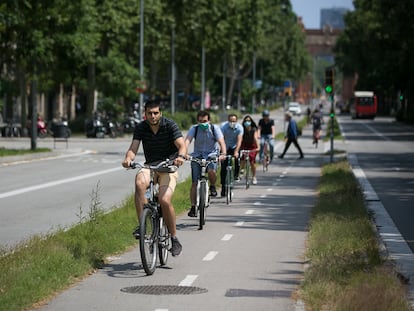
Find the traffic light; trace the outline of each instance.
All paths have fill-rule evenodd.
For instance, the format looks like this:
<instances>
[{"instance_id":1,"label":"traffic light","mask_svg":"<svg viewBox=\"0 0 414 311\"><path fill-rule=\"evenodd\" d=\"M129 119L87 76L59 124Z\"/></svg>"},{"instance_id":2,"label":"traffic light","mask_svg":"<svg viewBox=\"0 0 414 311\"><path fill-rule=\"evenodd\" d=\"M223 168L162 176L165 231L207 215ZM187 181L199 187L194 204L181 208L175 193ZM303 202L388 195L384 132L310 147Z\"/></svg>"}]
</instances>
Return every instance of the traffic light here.
<instances>
[{"instance_id":1,"label":"traffic light","mask_svg":"<svg viewBox=\"0 0 414 311\"><path fill-rule=\"evenodd\" d=\"M329 94L333 93L334 91L334 68L330 67L325 69L325 92Z\"/></svg>"}]
</instances>

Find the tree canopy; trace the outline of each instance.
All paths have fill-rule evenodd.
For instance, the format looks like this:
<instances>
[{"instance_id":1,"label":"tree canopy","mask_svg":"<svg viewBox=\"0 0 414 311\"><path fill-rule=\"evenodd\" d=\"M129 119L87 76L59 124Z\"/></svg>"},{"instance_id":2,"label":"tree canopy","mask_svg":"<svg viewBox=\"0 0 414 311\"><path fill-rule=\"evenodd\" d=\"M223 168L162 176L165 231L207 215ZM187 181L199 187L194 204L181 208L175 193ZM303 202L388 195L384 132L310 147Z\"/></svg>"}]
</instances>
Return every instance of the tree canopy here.
<instances>
[{"instance_id":1,"label":"tree canopy","mask_svg":"<svg viewBox=\"0 0 414 311\"><path fill-rule=\"evenodd\" d=\"M56 94L62 84L66 89L75 86L79 94L97 90L105 97L111 98L116 102L126 102L137 97L135 90L137 81L146 80L152 93L162 89L159 80L169 80L171 57L171 33L175 30L176 67L186 78L193 92L200 91L196 89L200 76L202 47L206 52L206 76L210 84L214 84L214 78L223 75L223 63L227 64L225 75L232 84L251 75L254 54L262 69L260 77L266 85L278 85L285 79L300 80L310 69L309 57L304 44L304 35L288 0L146 0L144 15L145 32L144 36L145 76L139 76L139 52L140 0L85 0L79 1L57 0L39 0L17 1L7 0L0 5L0 95L19 96L36 76L40 92ZM87 113L93 108L89 103Z\"/></svg>"},{"instance_id":2,"label":"tree canopy","mask_svg":"<svg viewBox=\"0 0 414 311\"><path fill-rule=\"evenodd\" d=\"M344 73L349 75L358 74L358 88L363 89L369 89L373 90L382 97L390 96L396 99L398 93L404 94L409 101L412 97L414 88L414 78L412 74L414 67L414 61L412 57L414 46L414 40L412 36L414 29L414 2L406 0L401 1L383 0L354 0L355 10L345 16L346 28L338 40L335 50L337 63Z\"/></svg>"}]
</instances>

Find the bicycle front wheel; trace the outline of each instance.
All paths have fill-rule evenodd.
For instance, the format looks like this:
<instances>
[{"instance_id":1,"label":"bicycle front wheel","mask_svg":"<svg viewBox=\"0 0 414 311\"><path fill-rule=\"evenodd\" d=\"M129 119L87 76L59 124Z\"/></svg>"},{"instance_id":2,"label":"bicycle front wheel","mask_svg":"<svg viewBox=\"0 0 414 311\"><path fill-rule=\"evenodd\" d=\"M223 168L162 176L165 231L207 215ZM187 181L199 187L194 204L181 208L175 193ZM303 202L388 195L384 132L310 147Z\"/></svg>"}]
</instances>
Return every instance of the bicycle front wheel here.
<instances>
[{"instance_id":1,"label":"bicycle front wheel","mask_svg":"<svg viewBox=\"0 0 414 311\"><path fill-rule=\"evenodd\" d=\"M143 211L140 221L140 245L141 261L144 269L147 275L152 275L156 269L156 265L157 253L156 249L158 232L157 227L158 225L155 218L154 211L151 206L145 205Z\"/></svg>"},{"instance_id":2,"label":"bicycle front wheel","mask_svg":"<svg viewBox=\"0 0 414 311\"><path fill-rule=\"evenodd\" d=\"M225 188L226 194L226 203L229 204L232 200L232 186L231 188L232 180L232 175L233 173L231 168L229 169L227 169L226 182Z\"/></svg>"},{"instance_id":3,"label":"bicycle front wheel","mask_svg":"<svg viewBox=\"0 0 414 311\"><path fill-rule=\"evenodd\" d=\"M248 189L250 185L250 161L248 156L246 159L245 171L246 185L246 189Z\"/></svg>"},{"instance_id":4,"label":"bicycle front wheel","mask_svg":"<svg viewBox=\"0 0 414 311\"><path fill-rule=\"evenodd\" d=\"M167 227L164 222L163 218L160 218L159 223L159 229L160 227L159 233L158 250L159 254L160 264L162 266L167 264L169 250L170 248L170 235Z\"/></svg>"},{"instance_id":5,"label":"bicycle front wheel","mask_svg":"<svg viewBox=\"0 0 414 311\"><path fill-rule=\"evenodd\" d=\"M199 195L199 229L202 230L204 225L205 225L206 215L206 209L205 211L208 193L208 185L206 181L202 181L200 182Z\"/></svg>"}]
</instances>

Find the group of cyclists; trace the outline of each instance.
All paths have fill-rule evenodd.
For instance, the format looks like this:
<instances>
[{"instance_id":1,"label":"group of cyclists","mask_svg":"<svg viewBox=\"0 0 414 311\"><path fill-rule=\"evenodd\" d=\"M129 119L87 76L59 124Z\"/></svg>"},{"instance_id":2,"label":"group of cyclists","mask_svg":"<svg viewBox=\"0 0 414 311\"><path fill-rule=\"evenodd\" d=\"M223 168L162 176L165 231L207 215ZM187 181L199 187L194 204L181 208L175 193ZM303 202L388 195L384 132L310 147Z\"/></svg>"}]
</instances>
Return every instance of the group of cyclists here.
<instances>
[{"instance_id":1,"label":"group of cyclists","mask_svg":"<svg viewBox=\"0 0 414 311\"><path fill-rule=\"evenodd\" d=\"M197 124L190 128L185 138L175 122L162 116L160 101L147 101L144 108L145 120L136 126L131 143L122 162L122 167L129 168L135 157L142 141L145 160L146 164L160 162L171 158L174 165L180 168L189 157L187 151L190 144L194 141L194 148L190 156L205 159L213 157L217 157L222 166L221 173L221 197L226 195L224 184L226 179L226 156L231 155L236 159L241 159L241 167L239 161L235 161L234 178L238 182L243 169L243 160L245 155L240 154L240 150L248 150L253 185L257 184L256 171L256 158L258 151L260 161L264 156L264 146L266 142L269 147L270 163L273 159L274 153L275 124L267 110L263 111L262 116L257 125L250 115L246 115L240 125L236 114L229 114L227 121L220 126L211 123L209 112L204 110L197 112ZM158 200L161 206L163 217L171 236L171 254L176 257L182 252L182 246L177 237L175 212L172 203L172 198L177 182L178 176L177 172L172 173L156 172L156 180L159 186ZM145 192L150 182L150 173L148 168L141 168L135 176L135 204L138 222L142 214L144 204L146 203ZM201 173L200 165L191 161L191 172L192 182L190 194L191 207L188 216L196 217L195 209L197 181ZM213 162L209 164L207 172L210 184L210 195L214 197L218 195L216 190L218 162ZM132 233L139 240L139 226ZM300 149L301 157L304 156Z\"/></svg>"}]
</instances>

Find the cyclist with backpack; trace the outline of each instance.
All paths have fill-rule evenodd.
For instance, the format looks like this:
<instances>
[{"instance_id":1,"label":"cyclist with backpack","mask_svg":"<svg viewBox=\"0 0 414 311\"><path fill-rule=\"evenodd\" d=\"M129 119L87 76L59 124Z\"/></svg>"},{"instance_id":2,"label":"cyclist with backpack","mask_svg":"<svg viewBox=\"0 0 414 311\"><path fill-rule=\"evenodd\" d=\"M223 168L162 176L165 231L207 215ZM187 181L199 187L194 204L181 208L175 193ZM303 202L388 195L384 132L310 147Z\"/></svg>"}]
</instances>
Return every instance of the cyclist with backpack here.
<instances>
[{"instance_id":1,"label":"cyclist with backpack","mask_svg":"<svg viewBox=\"0 0 414 311\"><path fill-rule=\"evenodd\" d=\"M226 147L223 134L219 126L212 124L211 125L209 112L203 110L198 112L197 117L198 124L191 127L188 132L185 142L187 149L194 138L194 149L190 156L203 159L213 158L219 156L218 160L223 161L226 156ZM195 209L196 199L197 181L201 173L201 168L196 162L191 162L192 178L192 182L190 195L191 205L191 209L188 214L189 217L196 217ZM217 196L216 185L218 163L211 163L207 169L210 185L210 195L214 197Z\"/></svg>"},{"instance_id":2,"label":"cyclist with backpack","mask_svg":"<svg viewBox=\"0 0 414 311\"><path fill-rule=\"evenodd\" d=\"M270 160L270 162L272 162L274 155L274 146L275 128L275 124L274 120L270 118L270 114L268 110L264 110L262 113L262 119L259 120L258 127L258 134L260 141L260 149L259 156L260 162L262 162L264 155L264 147L265 141L267 141L269 146Z\"/></svg>"},{"instance_id":3,"label":"cyclist with backpack","mask_svg":"<svg viewBox=\"0 0 414 311\"><path fill-rule=\"evenodd\" d=\"M221 129L223 133L225 142L227 149L227 155L231 155L238 160L239 156L239 151L241 146L243 135L244 130L242 125L237 122L237 115L232 113L228 115L228 121L223 123L221 126ZM221 183L222 185L221 196L224 197L226 196L225 186L226 180L228 161L224 160L221 164ZM235 161L234 179L240 181L239 174L240 166L239 161Z\"/></svg>"},{"instance_id":4,"label":"cyclist with backpack","mask_svg":"<svg viewBox=\"0 0 414 311\"><path fill-rule=\"evenodd\" d=\"M311 121L312 119L313 133L313 144L315 144L315 148L317 148L318 144L318 141L320 137L320 134L323 122L323 118L322 114L317 107L312 114Z\"/></svg>"}]
</instances>

